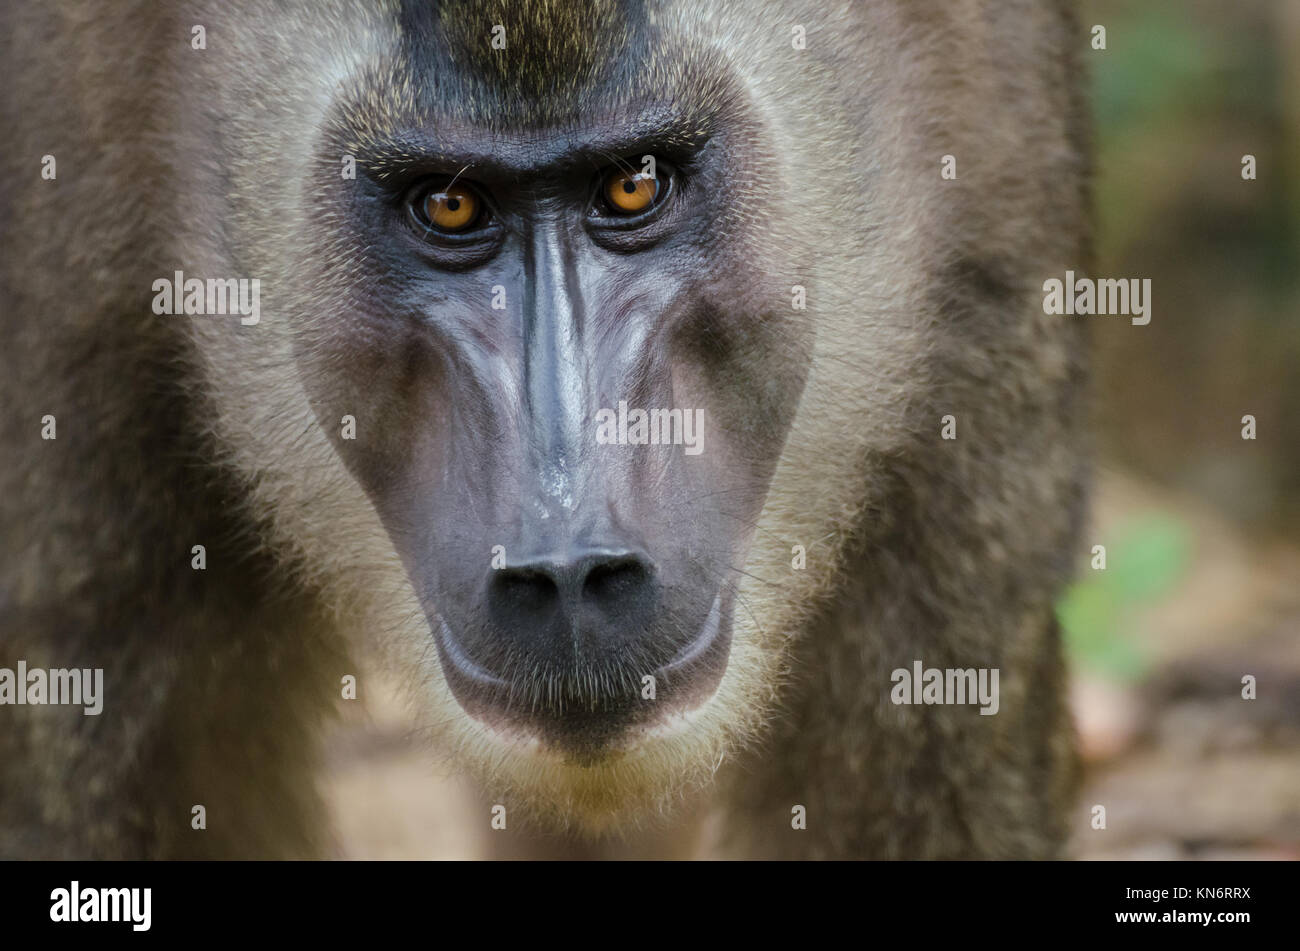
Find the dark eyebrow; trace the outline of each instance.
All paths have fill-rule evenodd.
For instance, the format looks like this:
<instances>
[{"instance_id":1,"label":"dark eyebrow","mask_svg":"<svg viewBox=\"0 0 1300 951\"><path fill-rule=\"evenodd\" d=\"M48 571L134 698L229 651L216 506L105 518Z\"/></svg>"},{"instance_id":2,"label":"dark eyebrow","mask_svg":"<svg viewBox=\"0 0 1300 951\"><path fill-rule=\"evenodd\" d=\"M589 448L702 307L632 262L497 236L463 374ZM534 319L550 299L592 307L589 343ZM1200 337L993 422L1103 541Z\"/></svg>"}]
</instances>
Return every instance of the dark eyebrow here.
<instances>
[{"instance_id":1,"label":"dark eyebrow","mask_svg":"<svg viewBox=\"0 0 1300 951\"><path fill-rule=\"evenodd\" d=\"M635 117L616 116L589 119L580 132L569 131L562 127L515 132L449 123L437 127L414 126L393 130L377 138L361 138L355 158L373 179L385 184L404 181L416 174L455 174L467 168L476 179L513 178L542 171L606 165L616 158L652 153L685 164L702 149L712 135L715 123L713 115L670 108L644 110Z\"/></svg>"}]
</instances>

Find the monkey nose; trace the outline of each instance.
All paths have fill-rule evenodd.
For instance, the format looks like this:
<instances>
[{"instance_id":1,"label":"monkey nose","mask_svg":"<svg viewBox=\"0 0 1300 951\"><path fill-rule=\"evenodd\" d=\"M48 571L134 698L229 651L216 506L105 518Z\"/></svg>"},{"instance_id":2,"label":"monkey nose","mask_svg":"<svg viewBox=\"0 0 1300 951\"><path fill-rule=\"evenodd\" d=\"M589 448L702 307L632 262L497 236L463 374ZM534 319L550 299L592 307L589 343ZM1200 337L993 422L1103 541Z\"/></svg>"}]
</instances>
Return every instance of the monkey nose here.
<instances>
[{"instance_id":1,"label":"monkey nose","mask_svg":"<svg viewBox=\"0 0 1300 951\"><path fill-rule=\"evenodd\" d=\"M465 585L445 598L453 617L439 616L435 636L443 672L460 705L473 717L497 729L531 737L584 763L624 742L633 743L677 713L695 707L712 696L725 670L730 641L730 606L722 592L688 574L685 554L680 565L657 565L640 549L611 545L570 550L563 556L526 557L491 571L485 586Z\"/></svg>"},{"instance_id":2,"label":"monkey nose","mask_svg":"<svg viewBox=\"0 0 1300 951\"><path fill-rule=\"evenodd\" d=\"M492 571L487 585L487 605L496 629L524 653L535 655L539 646L555 656L572 652L574 662L594 661L627 645L628 639L651 627L659 600L653 563L643 551L618 547L584 547L563 555L528 558Z\"/></svg>"}]
</instances>

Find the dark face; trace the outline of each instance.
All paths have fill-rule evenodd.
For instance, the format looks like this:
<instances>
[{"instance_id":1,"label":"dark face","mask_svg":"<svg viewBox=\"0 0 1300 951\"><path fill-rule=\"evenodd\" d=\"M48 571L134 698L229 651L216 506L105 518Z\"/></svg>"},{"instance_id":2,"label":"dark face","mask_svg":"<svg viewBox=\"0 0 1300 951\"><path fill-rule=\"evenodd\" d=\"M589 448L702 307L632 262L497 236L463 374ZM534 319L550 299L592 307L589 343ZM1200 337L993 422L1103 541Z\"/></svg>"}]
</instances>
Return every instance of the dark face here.
<instances>
[{"instance_id":1,"label":"dark face","mask_svg":"<svg viewBox=\"0 0 1300 951\"><path fill-rule=\"evenodd\" d=\"M304 314L298 354L319 418L376 506L424 608L445 677L464 710L503 733L533 737L577 762L590 762L712 695L727 665L736 583L807 372L810 334L790 299L800 263L765 243L763 223L793 199L742 96L714 64L660 49L654 56L688 64L666 74L645 67L656 39L634 23L617 64L592 61L574 93L520 95L526 87L475 65L440 23L422 20L410 29L404 54L414 96L380 79L338 102L335 121L320 144L321 179L307 194L323 206L304 266L329 301ZM340 156L356 155L356 181L339 176ZM340 419L356 418L356 439L342 438Z\"/></svg>"}]
</instances>

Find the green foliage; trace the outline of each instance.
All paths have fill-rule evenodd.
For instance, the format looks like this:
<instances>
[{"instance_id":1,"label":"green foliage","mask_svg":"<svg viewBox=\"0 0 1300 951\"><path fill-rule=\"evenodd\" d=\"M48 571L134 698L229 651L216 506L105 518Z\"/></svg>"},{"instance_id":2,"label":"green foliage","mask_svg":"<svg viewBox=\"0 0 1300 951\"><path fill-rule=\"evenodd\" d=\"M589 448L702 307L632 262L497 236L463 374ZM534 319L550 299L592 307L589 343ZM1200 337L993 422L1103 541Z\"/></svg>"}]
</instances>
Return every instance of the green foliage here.
<instances>
[{"instance_id":1,"label":"green foliage","mask_svg":"<svg viewBox=\"0 0 1300 951\"><path fill-rule=\"evenodd\" d=\"M1081 664L1117 679L1134 680L1142 678L1147 665L1133 638L1135 620L1139 610L1156 602L1172 591L1185 573L1190 551L1189 533L1185 525L1172 517L1151 514L1127 525L1108 549L1107 569L1088 571L1083 580L1070 587L1056 607L1069 654Z\"/></svg>"},{"instance_id":2,"label":"green foliage","mask_svg":"<svg viewBox=\"0 0 1300 951\"><path fill-rule=\"evenodd\" d=\"M1202 106L1207 97L1216 98L1221 95L1219 79L1205 68L1214 61L1219 49L1208 44L1201 31L1177 16L1177 12L1153 8L1143 14L1112 25L1108 38L1109 49L1100 55L1110 57L1093 68L1093 101L1101 131L1109 135L1124 131L1131 126L1150 122L1153 116L1179 116Z\"/></svg>"}]
</instances>

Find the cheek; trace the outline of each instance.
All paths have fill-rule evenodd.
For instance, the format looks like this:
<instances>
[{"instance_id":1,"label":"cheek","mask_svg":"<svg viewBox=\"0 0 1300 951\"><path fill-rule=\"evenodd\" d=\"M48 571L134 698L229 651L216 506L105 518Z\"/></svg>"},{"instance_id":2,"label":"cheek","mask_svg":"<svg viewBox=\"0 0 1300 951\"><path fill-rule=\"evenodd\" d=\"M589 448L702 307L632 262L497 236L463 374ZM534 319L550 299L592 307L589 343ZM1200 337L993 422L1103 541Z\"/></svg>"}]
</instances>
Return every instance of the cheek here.
<instances>
[{"instance_id":1,"label":"cheek","mask_svg":"<svg viewBox=\"0 0 1300 951\"><path fill-rule=\"evenodd\" d=\"M709 305L696 321L679 331L674 342L673 379L675 393L681 393L693 405L705 407L706 438L710 440L709 452L719 454L725 467L749 470L748 476L764 481L769 479L797 410L810 367L811 341L802 324L768 312L749 312Z\"/></svg>"},{"instance_id":2,"label":"cheek","mask_svg":"<svg viewBox=\"0 0 1300 951\"><path fill-rule=\"evenodd\" d=\"M445 413L446 401L440 397L448 375L426 333L398 326L381 331L359 319L333 327L320 327L315 335L301 334L296 347L297 367L319 426L349 470L377 504L399 476L424 462L432 447L429 443L447 424Z\"/></svg>"}]
</instances>

